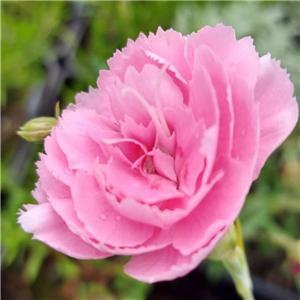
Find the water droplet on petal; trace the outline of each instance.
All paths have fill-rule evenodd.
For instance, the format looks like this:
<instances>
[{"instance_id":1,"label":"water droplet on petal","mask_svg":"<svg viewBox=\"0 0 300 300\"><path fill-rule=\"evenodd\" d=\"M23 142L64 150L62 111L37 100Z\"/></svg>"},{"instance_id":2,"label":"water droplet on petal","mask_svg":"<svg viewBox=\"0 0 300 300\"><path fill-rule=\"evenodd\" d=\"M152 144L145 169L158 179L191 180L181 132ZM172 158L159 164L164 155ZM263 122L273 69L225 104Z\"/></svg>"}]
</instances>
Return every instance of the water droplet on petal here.
<instances>
[{"instance_id":1,"label":"water droplet on petal","mask_svg":"<svg viewBox=\"0 0 300 300\"><path fill-rule=\"evenodd\" d=\"M118 222L121 218L119 215L115 217L115 218Z\"/></svg>"},{"instance_id":2,"label":"water droplet on petal","mask_svg":"<svg viewBox=\"0 0 300 300\"><path fill-rule=\"evenodd\" d=\"M238 162L240 158L239 154L237 157L236 155L236 159Z\"/></svg>"},{"instance_id":3,"label":"water droplet on petal","mask_svg":"<svg viewBox=\"0 0 300 300\"><path fill-rule=\"evenodd\" d=\"M106 215L104 214L100 214L100 218L103 220L106 220Z\"/></svg>"},{"instance_id":4,"label":"water droplet on petal","mask_svg":"<svg viewBox=\"0 0 300 300\"><path fill-rule=\"evenodd\" d=\"M244 130L242 130L241 133L242 136L245 136L246 131Z\"/></svg>"}]
</instances>

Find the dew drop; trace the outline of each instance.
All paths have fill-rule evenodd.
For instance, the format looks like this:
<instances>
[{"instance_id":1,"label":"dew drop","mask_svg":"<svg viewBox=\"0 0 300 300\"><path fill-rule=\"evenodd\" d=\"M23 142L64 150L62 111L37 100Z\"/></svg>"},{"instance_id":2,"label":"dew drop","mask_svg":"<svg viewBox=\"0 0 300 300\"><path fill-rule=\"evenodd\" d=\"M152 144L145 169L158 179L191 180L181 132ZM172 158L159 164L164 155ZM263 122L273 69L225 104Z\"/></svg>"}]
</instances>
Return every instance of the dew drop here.
<instances>
[{"instance_id":1,"label":"dew drop","mask_svg":"<svg viewBox=\"0 0 300 300\"><path fill-rule=\"evenodd\" d=\"M242 130L241 133L242 136L245 136L246 131L244 130Z\"/></svg>"},{"instance_id":2,"label":"dew drop","mask_svg":"<svg viewBox=\"0 0 300 300\"><path fill-rule=\"evenodd\" d=\"M240 156L236 156L236 160L239 161L240 160Z\"/></svg>"},{"instance_id":3,"label":"dew drop","mask_svg":"<svg viewBox=\"0 0 300 300\"><path fill-rule=\"evenodd\" d=\"M115 218L118 222L121 218L118 214Z\"/></svg>"},{"instance_id":4,"label":"dew drop","mask_svg":"<svg viewBox=\"0 0 300 300\"><path fill-rule=\"evenodd\" d=\"M106 215L104 214L100 214L100 218L103 220L106 220Z\"/></svg>"}]
</instances>

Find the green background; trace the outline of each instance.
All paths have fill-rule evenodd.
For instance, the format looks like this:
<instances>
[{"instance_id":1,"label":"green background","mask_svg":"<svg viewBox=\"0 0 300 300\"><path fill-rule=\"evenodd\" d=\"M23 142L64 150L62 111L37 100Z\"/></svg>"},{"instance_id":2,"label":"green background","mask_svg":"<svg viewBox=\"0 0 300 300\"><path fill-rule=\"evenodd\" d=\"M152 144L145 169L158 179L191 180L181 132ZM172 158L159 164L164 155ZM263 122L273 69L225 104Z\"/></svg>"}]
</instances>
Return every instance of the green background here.
<instances>
[{"instance_id":1,"label":"green background","mask_svg":"<svg viewBox=\"0 0 300 300\"><path fill-rule=\"evenodd\" d=\"M99 261L77 261L56 252L36 241L31 241L31 236L23 232L16 223L17 213L24 203L34 202L30 193L37 178L34 163L38 158L38 151L43 151L41 145L27 144L34 156L18 157L18 149L25 146L15 133L28 117L28 109L34 105L34 91L48 81L44 62L56 58L55 45L59 39L70 45L76 44L76 38L68 28L72 13L72 6L82 9L88 24L83 39L73 54L72 77L63 85L58 97L62 108L74 100L76 93L87 90L90 85L95 87L99 69L107 68L106 60L112 56L115 50L124 47L128 38L135 40L140 32L156 32L158 25L165 29L172 28L186 34L196 31L203 26L221 22L234 27L238 38L251 34L260 55L268 53L280 60L283 67L287 69L295 86L295 95L299 100L299 53L300 47L299 2L225 2L180 2L158 1L100 2L46 2L6 1L1 3L1 131L2 151L1 155L2 235L2 299L146 299L152 287L129 278L122 272L123 258ZM296 129L280 148L275 151L265 166L259 179L254 183L241 215L241 219L249 257L251 271L271 282L292 290L299 289L298 277L292 272L293 254L299 250L299 215L300 211L299 194L299 137ZM223 270L218 263L209 263L207 274L211 281L217 281ZM17 168L18 159L27 160L21 169ZM268 266L265 271L256 266L261 263ZM285 238L289 242L282 243Z\"/></svg>"}]
</instances>

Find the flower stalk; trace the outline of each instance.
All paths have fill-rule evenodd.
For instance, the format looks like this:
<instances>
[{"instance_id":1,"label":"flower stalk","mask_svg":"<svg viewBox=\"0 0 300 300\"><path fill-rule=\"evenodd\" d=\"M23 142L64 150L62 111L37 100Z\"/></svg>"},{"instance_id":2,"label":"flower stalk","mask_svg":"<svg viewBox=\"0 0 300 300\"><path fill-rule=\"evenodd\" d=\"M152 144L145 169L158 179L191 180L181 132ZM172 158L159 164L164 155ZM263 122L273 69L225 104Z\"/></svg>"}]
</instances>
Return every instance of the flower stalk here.
<instances>
[{"instance_id":1,"label":"flower stalk","mask_svg":"<svg viewBox=\"0 0 300 300\"><path fill-rule=\"evenodd\" d=\"M223 264L231 276L234 282L237 292L241 296L243 300L254 300L252 289L253 287L245 253L242 235L241 228L239 220L237 220L235 225L233 224L223 239L209 256L210 259L222 261Z\"/></svg>"}]
</instances>

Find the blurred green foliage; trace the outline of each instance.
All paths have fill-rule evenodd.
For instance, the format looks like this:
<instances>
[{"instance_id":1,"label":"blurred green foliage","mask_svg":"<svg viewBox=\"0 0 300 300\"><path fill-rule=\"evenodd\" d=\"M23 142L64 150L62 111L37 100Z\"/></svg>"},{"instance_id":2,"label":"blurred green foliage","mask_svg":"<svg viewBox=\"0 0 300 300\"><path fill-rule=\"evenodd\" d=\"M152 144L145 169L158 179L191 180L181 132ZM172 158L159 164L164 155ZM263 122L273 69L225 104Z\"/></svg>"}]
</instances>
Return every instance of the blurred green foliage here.
<instances>
[{"instance_id":1,"label":"blurred green foliage","mask_svg":"<svg viewBox=\"0 0 300 300\"><path fill-rule=\"evenodd\" d=\"M300 94L299 61L300 57L299 44L296 47L296 35L299 39L300 26L299 21L300 15L298 2L280 1L276 3L259 1L224 1L221 6L213 2L209 2L202 6L194 2L190 3L186 2L181 4L176 13L173 28L185 34L195 31L206 25L213 25L220 23L233 26L236 31L237 38L241 38L245 36L253 36L255 47L261 56L270 52L271 56L281 61L281 65L289 71L296 90L295 94L298 100Z\"/></svg>"},{"instance_id":2,"label":"blurred green foliage","mask_svg":"<svg viewBox=\"0 0 300 300\"><path fill-rule=\"evenodd\" d=\"M104 2L77 2L85 7L84 15L88 20L88 28L75 56L74 77L69 83L63 86L60 96L63 108L73 101L75 94L80 91L86 91L89 85L95 86L99 70L107 67L106 60L112 56L115 50L124 47L128 38L135 39L140 32L155 32L158 26L166 29L172 27L185 35L205 25L214 25L220 22L233 26L236 30L238 38L250 34L261 56L269 51L272 56L280 60L283 67L287 68L295 85L295 94L300 100L299 73L299 46L296 42L296 37L300 38L299 19L299 2L217 2L119 1ZM145 299L151 286L136 281L123 274L122 267L124 259L97 261L76 261L58 253L38 242L30 240L30 236L24 233L16 223L17 213L22 204L33 202L30 192L33 188L36 178L33 160L24 182L18 184L12 177L12 159L17 143L17 137L9 134L3 146L1 167L2 187L2 255L4 271L14 270L15 266L21 267L21 273L30 290L30 299L132 299L140 300ZM11 118L11 109L18 109L25 106L26 97L32 88L38 84L45 81L46 75L43 65L46 59L55 57L54 44L58 38L72 44L75 37L69 32L66 25L71 16L70 2L56 1L33 2L19 1L17 2L1 2L1 53L1 95L2 117ZM299 173L300 161L298 133L295 131L292 135L272 156L266 164L259 178L254 184L241 214L244 236L248 245L255 243L256 250L265 259L273 258L280 252L289 256L289 250L267 239L270 233L279 233L299 240L299 217L300 213L299 194ZM211 263L208 269L211 278L216 280L222 271L220 265ZM284 276L291 276L286 260L281 262L280 269ZM32 145L37 153L41 148ZM53 286L59 287L53 291Z\"/></svg>"},{"instance_id":3,"label":"blurred green foliage","mask_svg":"<svg viewBox=\"0 0 300 300\"><path fill-rule=\"evenodd\" d=\"M42 62L48 54L53 42L53 38L59 36L61 25L65 20L66 6L63 2L57 1L54 6L52 2L45 1L38 3L26 1L18 2L2 2L1 17L1 75L1 106L5 106L8 101L21 101L21 99L15 99L9 98L9 92L17 92L18 96L24 97L32 84L42 80L43 74Z\"/></svg>"}]
</instances>

